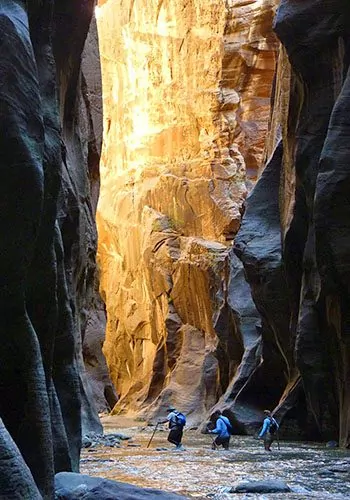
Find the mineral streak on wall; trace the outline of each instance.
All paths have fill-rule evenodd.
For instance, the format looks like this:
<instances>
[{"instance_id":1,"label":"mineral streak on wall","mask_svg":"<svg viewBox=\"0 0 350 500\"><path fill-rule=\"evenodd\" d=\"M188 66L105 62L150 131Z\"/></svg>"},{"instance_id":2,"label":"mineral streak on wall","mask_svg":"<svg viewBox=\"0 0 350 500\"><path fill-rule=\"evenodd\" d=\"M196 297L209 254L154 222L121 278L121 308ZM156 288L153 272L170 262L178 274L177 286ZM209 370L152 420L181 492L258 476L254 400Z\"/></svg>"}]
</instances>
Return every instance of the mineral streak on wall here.
<instances>
[{"instance_id":1,"label":"mineral streak on wall","mask_svg":"<svg viewBox=\"0 0 350 500\"><path fill-rule=\"evenodd\" d=\"M239 365L243 347L238 340L227 369L227 352L218 357L215 317L226 304L226 287L229 271L228 254L241 219L241 207L261 162L269 114L269 102L275 66L276 40L271 32L276 1L144 0L106 0L96 8L103 80L104 135L101 168L101 190L97 216L99 237L98 257L101 273L101 292L107 308L107 324L104 348L112 379L121 398L114 411L137 412L149 404L155 410L170 400L189 412L197 410L199 415L215 404ZM226 364L223 376L223 357Z\"/></svg>"}]
</instances>

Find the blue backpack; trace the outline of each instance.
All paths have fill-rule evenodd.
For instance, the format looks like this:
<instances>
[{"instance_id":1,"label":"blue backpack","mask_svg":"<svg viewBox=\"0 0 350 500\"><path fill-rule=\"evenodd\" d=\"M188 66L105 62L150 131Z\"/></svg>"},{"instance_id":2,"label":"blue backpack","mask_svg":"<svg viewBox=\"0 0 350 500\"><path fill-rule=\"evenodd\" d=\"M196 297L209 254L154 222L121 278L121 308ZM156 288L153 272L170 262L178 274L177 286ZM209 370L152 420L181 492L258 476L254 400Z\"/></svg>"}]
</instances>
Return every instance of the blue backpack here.
<instances>
[{"instance_id":1,"label":"blue backpack","mask_svg":"<svg viewBox=\"0 0 350 500\"><path fill-rule=\"evenodd\" d=\"M186 424L186 417L180 412L178 412L175 414L176 418L176 424L179 426L184 427Z\"/></svg>"},{"instance_id":2,"label":"blue backpack","mask_svg":"<svg viewBox=\"0 0 350 500\"><path fill-rule=\"evenodd\" d=\"M226 417L228 421L228 422L224 419L220 417L219 418L225 423L228 433L231 435L233 435L233 428L227 417Z\"/></svg>"}]
</instances>

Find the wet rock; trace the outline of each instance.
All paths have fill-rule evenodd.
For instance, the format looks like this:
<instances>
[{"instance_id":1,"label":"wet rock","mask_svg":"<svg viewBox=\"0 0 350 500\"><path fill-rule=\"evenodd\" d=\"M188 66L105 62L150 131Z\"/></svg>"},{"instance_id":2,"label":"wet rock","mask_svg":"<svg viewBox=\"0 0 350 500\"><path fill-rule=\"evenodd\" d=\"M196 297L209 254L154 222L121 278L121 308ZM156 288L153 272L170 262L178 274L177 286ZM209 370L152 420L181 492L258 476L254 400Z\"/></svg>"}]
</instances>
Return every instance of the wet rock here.
<instances>
[{"instance_id":1,"label":"wet rock","mask_svg":"<svg viewBox=\"0 0 350 500\"><path fill-rule=\"evenodd\" d=\"M233 493L284 493L291 492L291 488L284 482L279 480L270 479L272 480L251 481L247 480L240 483L231 488L230 492Z\"/></svg>"},{"instance_id":2,"label":"wet rock","mask_svg":"<svg viewBox=\"0 0 350 500\"><path fill-rule=\"evenodd\" d=\"M38 500L42 500L42 497L38 490L31 473L20 452L0 419L0 462L2 465L0 468L0 499L20 500L25 499Z\"/></svg>"},{"instance_id":3,"label":"wet rock","mask_svg":"<svg viewBox=\"0 0 350 500\"><path fill-rule=\"evenodd\" d=\"M85 436L82 439L82 448L88 448L92 446L92 441L88 438Z\"/></svg>"},{"instance_id":4,"label":"wet rock","mask_svg":"<svg viewBox=\"0 0 350 500\"><path fill-rule=\"evenodd\" d=\"M90 443L90 445L84 447L94 446L94 447L98 446L102 446L117 447L120 443L121 440L130 440L131 437L119 433L103 434L105 435L94 433L89 433L83 437L83 443Z\"/></svg>"},{"instance_id":5,"label":"wet rock","mask_svg":"<svg viewBox=\"0 0 350 500\"><path fill-rule=\"evenodd\" d=\"M219 487L217 492L213 493L209 493L206 498L210 498L214 500L228 500L232 499L232 495L230 494L231 490L231 487L223 486L225 487Z\"/></svg>"},{"instance_id":6,"label":"wet rock","mask_svg":"<svg viewBox=\"0 0 350 500\"><path fill-rule=\"evenodd\" d=\"M104 435L107 436L112 437L116 439L122 440L130 440L132 439L131 436L126 435L121 433L115 433L111 434Z\"/></svg>"},{"instance_id":7,"label":"wet rock","mask_svg":"<svg viewBox=\"0 0 350 500\"><path fill-rule=\"evenodd\" d=\"M322 468L318 471L318 475L323 476L331 476L335 474L335 473L348 474L350 473L350 464L336 464L338 465L334 465L327 467Z\"/></svg>"},{"instance_id":8,"label":"wet rock","mask_svg":"<svg viewBox=\"0 0 350 500\"><path fill-rule=\"evenodd\" d=\"M310 495L308 494L312 493L312 490L303 486L299 485L294 485L292 486L291 487L291 491L294 493L301 495L301 494L306 495Z\"/></svg>"},{"instance_id":9,"label":"wet rock","mask_svg":"<svg viewBox=\"0 0 350 500\"><path fill-rule=\"evenodd\" d=\"M330 440L332 441L328 441L326 444L326 447L329 448L337 448L338 446L338 442L333 440Z\"/></svg>"},{"instance_id":10,"label":"wet rock","mask_svg":"<svg viewBox=\"0 0 350 500\"><path fill-rule=\"evenodd\" d=\"M153 489L145 489L132 485L106 479L73 473L62 472L55 475L55 500L79 500L83 498L86 500L108 500L112 498L120 500L178 500L186 498L186 497Z\"/></svg>"}]
</instances>

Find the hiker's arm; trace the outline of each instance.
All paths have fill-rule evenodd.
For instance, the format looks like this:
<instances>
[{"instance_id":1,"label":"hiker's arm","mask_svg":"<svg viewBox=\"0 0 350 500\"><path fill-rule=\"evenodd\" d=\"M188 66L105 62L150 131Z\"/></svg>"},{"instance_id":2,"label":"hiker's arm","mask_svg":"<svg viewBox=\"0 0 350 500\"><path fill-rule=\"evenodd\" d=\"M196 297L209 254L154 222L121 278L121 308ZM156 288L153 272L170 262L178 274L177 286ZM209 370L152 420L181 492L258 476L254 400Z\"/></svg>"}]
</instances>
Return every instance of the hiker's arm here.
<instances>
[{"instance_id":1,"label":"hiker's arm","mask_svg":"<svg viewBox=\"0 0 350 500\"><path fill-rule=\"evenodd\" d=\"M216 428L211 431L209 431L209 433L218 434L220 434L222 430L222 423L219 418L216 423Z\"/></svg>"},{"instance_id":2,"label":"hiker's arm","mask_svg":"<svg viewBox=\"0 0 350 500\"><path fill-rule=\"evenodd\" d=\"M217 426L213 429L208 431L210 433L214 434L218 434L219 432L219 430Z\"/></svg>"},{"instance_id":3,"label":"hiker's arm","mask_svg":"<svg viewBox=\"0 0 350 500\"><path fill-rule=\"evenodd\" d=\"M268 423L267 419L265 419L263 425L263 427L261 431L258 436L259 438L264 436L265 432L266 433L268 429Z\"/></svg>"}]
</instances>

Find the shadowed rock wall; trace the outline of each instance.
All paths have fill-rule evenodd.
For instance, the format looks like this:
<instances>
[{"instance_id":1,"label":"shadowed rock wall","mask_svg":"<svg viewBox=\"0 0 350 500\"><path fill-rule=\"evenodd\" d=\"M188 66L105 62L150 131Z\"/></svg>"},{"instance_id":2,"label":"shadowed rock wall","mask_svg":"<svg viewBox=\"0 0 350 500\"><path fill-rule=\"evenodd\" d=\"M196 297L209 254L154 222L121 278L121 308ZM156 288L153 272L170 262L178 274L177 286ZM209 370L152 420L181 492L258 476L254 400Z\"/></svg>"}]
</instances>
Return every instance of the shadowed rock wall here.
<instances>
[{"instance_id":1,"label":"shadowed rock wall","mask_svg":"<svg viewBox=\"0 0 350 500\"><path fill-rule=\"evenodd\" d=\"M236 252L243 261L254 299L263 321L264 364L269 365L274 351L283 382L281 387L273 386L273 395L277 408L277 415L286 416L286 420L296 420L307 438L338 439L341 446L350 446L350 411L349 278L349 227L348 200L349 178L348 167L349 149L347 143L349 136L349 63L350 7L348 2L336 1L305 0L301 2L281 0L275 22L275 30L284 47L281 51L278 67L269 148L273 154L248 202L241 229L236 240Z\"/></svg>"},{"instance_id":2,"label":"shadowed rock wall","mask_svg":"<svg viewBox=\"0 0 350 500\"><path fill-rule=\"evenodd\" d=\"M270 108L270 95L275 66L276 41L272 29L275 1L228 2L176 1L107 1L100 2L97 12L103 82L104 110L104 137L101 170L101 192L97 214L99 238L98 258L101 272L101 290L107 311L106 339L104 349L111 375L120 399L114 411L145 412L149 416L164 408L169 401L178 405L198 422L230 385L232 394L238 393L256 367L252 352L258 351L260 334L254 325L258 317L249 295L237 276L237 290L246 292L249 303L240 314L228 293L231 272L243 274L237 258L231 262L231 242L239 227L243 202L261 161Z\"/></svg>"},{"instance_id":3,"label":"shadowed rock wall","mask_svg":"<svg viewBox=\"0 0 350 500\"><path fill-rule=\"evenodd\" d=\"M83 3L76 1L22 1L3 0L0 4L0 196L1 201L0 220L0 415L1 419L0 496L13 499L33 498L53 498L54 471L78 471L82 428L81 409L86 417L82 423L89 428L101 428L94 410L84 396L81 356L81 333L84 329L83 308L88 306L94 283L96 236L93 218L92 187L97 178L99 142L93 135L93 130L101 136L101 123L93 125L90 110L82 105L84 89L80 67L81 57L93 10L93 0Z\"/></svg>"}]
</instances>

